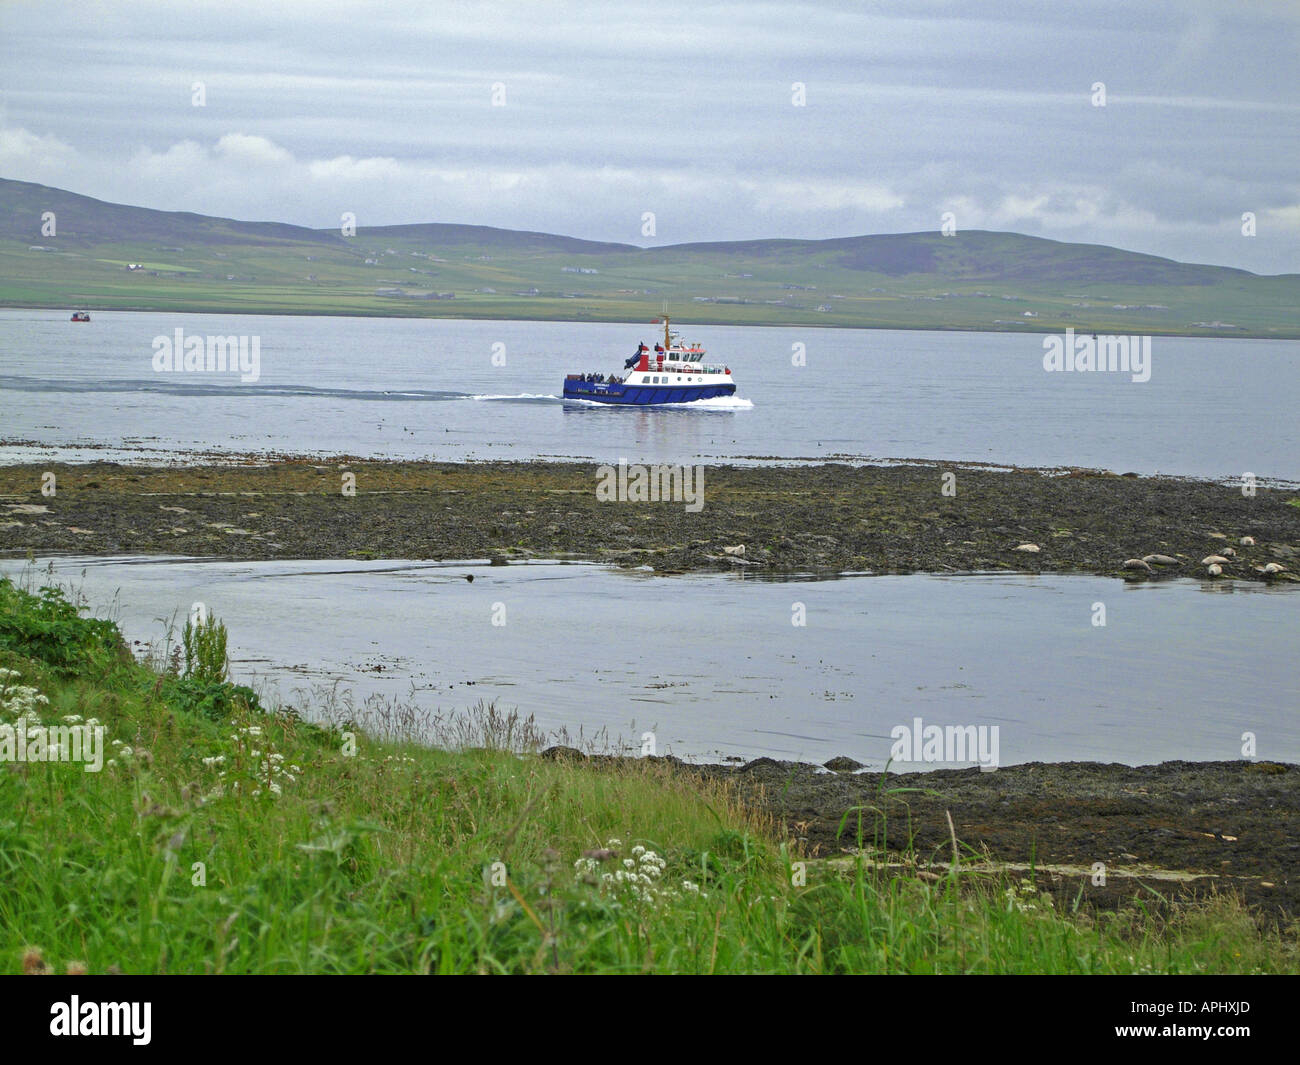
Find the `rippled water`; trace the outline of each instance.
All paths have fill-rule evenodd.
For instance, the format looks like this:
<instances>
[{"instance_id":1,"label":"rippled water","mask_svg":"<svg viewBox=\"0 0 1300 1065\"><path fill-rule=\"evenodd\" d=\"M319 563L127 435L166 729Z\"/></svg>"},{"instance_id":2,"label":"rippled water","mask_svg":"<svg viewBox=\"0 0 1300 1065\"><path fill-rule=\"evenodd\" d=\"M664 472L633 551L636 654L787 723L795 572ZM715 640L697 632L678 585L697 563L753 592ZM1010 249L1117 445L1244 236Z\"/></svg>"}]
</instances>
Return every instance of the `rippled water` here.
<instances>
[{"instance_id":1,"label":"rippled water","mask_svg":"<svg viewBox=\"0 0 1300 1065\"><path fill-rule=\"evenodd\" d=\"M593 324L98 312L89 325L73 325L64 312L0 310L0 462L60 458L174 459L194 452L263 451L445 459L550 457L661 462L850 458L919 458L1039 466L1063 465L1232 478L1244 473L1300 481L1300 378L1297 342L1153 338L1151 380L1135 384L1127 374L1045 373L1040 335L683 326L684 336L704 342L712 358L731 366L739 387L737 401L708 408L633 410L559 400L565 371L617 371L639 341L655 340L651 324ZM182 328L186 335L258 336L259 380L153 371L153 340ZM806 364L794 365L798 345Z\"/></svg>"},{"instance_id":2,"label":"rippled water","mask_svg":"<svg viewBox=\"0 0 1300 1065\"><path fill-rule=\"evenodd\" d=\"M415 562L240 562L129 558L57 560L55 578L80 589L94 611L114 613L131 639L154 642L198 600L229 625L235 674L295 702L295 691L337 684L360 700L374 692L449 711L489 699L534 715L541 726L635 740L653 730L658 750L696 758L768 756L818 762L842 753L879 768L889 756L892 730L921 718L925 725L998 726L1001 762L1093 760L1141 764L1171 759L1212 760L1240 758L1243 732L1255 734L1259 758L1300 762L1300 675L1295 668L1300 588L1183 580L1138 584L1086 576L845 577L833 580L760 581L734 576L655 577L587 565L490 566ZM0 574L36 576L24 563L0 561ZM1094 625L1098 603L1105 607L1105 626ZM807 625L793 625L801 605Z\"/></svg>"}]
</instances>

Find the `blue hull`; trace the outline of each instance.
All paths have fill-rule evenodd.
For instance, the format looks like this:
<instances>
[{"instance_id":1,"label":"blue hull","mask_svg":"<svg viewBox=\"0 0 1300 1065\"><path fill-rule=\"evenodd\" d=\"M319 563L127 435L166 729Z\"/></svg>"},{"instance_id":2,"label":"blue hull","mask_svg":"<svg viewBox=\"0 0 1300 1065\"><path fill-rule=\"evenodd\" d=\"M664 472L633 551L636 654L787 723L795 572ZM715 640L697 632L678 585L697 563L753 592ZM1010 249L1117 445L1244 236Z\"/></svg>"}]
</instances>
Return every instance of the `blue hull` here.
<instances>
[{"instance_id":1,"label":"blue hull","mask_svg":"<svg viewBox=\"0 0 1300 1065\"><path fill-rule=\"evenodd\" d=\"M584 381L565 380L563 393L564 399L579 399L610 404L639 406L688 403L702 400L734 395L737 387L733 384L724 384L704 386L651 386L616 384L595 384Z\"/></svg>"}]
</instances>

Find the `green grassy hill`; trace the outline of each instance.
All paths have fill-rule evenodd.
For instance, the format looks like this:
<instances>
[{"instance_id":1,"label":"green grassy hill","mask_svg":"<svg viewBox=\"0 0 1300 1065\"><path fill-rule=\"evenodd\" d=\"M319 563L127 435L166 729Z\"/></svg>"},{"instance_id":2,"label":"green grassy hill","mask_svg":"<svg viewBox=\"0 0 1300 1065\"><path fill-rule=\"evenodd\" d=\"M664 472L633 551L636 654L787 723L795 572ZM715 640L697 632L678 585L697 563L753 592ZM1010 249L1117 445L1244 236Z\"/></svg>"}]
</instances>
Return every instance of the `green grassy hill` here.
<instances>
[{"instance_id":1,"label":"green grassy hill","mask_svg":"<svg viewBox=\"0 0 1300 1065\"><path fill-rule=\"evenodd\" d=\"M112 204L45 186L0 179L0 306L613 321L648 320L667 304L683 322L896 328L1055 331L1068 327L1097 332L1300 338L1300 275L1260 276L1238 269L1185 263L1104 246L1065 243L1010 233L967 231L946 238L935 232L807 240L768 240L686 244L649 248L481 226L425 224L361 228L355 236L273 222L249 222ZM55 212L57 235L42 236L42 214Z\"/></svg>"}]
</instances>

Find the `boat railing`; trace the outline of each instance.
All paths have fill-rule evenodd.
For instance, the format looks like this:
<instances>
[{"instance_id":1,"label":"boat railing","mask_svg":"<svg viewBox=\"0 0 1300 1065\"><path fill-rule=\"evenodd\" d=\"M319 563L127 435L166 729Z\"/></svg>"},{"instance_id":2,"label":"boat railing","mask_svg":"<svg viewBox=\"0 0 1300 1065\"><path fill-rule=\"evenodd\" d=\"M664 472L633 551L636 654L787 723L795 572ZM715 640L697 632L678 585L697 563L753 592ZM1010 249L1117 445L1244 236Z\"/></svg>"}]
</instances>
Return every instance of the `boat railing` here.
<instances>
[{"instance_id":1,"label":"boat railing","mask_svg":"<svg viewBox=\"0 0 1300 1065\"><path fill-rule=\"evenodd\" d=\"M717 366L698 364L675 365L670 362L652 363L651 370L655 372L665 372L695 374L725 374L729 371L723 366Z\"/></svg>"}]
</instances>

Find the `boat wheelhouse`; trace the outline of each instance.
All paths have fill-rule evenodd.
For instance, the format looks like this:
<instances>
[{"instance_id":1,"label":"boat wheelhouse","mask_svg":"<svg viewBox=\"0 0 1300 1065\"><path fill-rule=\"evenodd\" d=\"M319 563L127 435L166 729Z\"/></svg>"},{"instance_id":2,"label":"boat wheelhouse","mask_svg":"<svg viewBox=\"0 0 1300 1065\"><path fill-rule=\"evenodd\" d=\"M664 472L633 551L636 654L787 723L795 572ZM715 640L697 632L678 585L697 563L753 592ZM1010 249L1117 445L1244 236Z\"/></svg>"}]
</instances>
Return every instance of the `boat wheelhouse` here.
<instances>
[{"instance_id":1,"label":"boat wheelhouse","mask_svg":"<svg viewBox=\"0 0 1300 1065\"><path fill-rule=\"evenodd\" d=\"M706 362L706 350L699 343L687 344L671 331L669 316L663 315L664 336L662 344L656 343L652 351L643 342L625 363L623 376L594 373L566 375L563 389L564 398L611 404L644 406L687 403L735 395L736 387L729 366Z\"/></svg>"}]
</instances>

